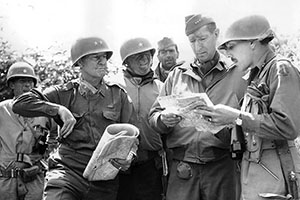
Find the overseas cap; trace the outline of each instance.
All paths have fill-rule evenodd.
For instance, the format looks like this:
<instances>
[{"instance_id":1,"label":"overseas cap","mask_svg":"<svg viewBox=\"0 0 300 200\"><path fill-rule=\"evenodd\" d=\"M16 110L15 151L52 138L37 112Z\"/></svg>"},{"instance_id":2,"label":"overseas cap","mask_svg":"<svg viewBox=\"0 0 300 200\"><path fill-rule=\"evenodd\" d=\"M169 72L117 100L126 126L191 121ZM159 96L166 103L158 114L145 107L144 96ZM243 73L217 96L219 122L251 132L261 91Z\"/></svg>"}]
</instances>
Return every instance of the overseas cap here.
<instances>
[{"instance_id":1,"label":"overseas cap","mask_svg":"<svg viewBox=\"0 0 300 200\"><path fill-rule=\"evenodd\" d=\"M212 18L204 16L203 16L200 14L196 15L190 15L185 17L185 23L186 25L185 32L187 36L191 34L200 28L208 24L215 23L215 22Z\"/></svg>"},{"instance_id":2,"label":"overseas cap","mask_svg":"<svg viewBox=\"0 0 300 200\"><path fill-rule=\"evenodd\" d=\"M162 40L158 41L158 51L165 49L171 46L176 46L176 45L172 39L167 37L164 37Z\"/></svg>"}]
</instances>

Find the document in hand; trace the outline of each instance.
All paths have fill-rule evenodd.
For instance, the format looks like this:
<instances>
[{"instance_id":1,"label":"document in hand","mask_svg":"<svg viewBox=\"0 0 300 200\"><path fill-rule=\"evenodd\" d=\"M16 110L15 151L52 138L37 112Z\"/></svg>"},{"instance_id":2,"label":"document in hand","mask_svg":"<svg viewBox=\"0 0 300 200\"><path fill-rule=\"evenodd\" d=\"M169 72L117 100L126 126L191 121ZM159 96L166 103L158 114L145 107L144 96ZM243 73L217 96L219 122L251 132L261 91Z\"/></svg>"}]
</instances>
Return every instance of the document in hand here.
<instances>
[{"instance_id":1,"label":"document in hand","mask_svg":"<svg viewBox=\"0 0 300 200\"><path fill-rule=\"evenodd\" d=\"M84 171L83 176L90 181L106 180L110 180L115 178L119 171L119 169L114 166L110 161L112 159L126 159L131 153L136 154L137 148L137 138L139 134L138 128L130 124L122 123L120 124L112 124L107 127L96 148L92 155L92 156Z\"/></svg>"},{"instance_id":2,"label":"document in hand","mask_svg":"<svg viewBox=\"0 0 300 200\"><path fill-rule=\"evenodd\" d=\"M226 126L219 126L212 123L206 120L203 116L198 114L193 111L196 109L201 109L201 105L214 106L214 105L206 93L182 93L184 94L176 95L162 96L158 97L158 101L162 108L166 108L164 112L176 114L182 117L182 121L178 124L182 127L195 127L199 131L203 131L210 132L214 134L218 132ZM197 103L197 107L194 106L196 101Z\"/></svg>"}]
</instances>

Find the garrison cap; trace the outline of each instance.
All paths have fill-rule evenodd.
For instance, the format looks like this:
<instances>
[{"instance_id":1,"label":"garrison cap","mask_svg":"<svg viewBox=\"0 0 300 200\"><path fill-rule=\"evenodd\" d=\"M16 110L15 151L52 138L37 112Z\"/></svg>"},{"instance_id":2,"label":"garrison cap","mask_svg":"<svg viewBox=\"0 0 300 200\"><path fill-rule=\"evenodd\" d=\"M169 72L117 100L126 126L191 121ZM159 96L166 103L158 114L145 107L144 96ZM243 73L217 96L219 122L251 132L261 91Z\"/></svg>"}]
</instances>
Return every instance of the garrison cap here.
<instances>
[{"instance_id":1,"label":"garrison cap","mask_svg":"<svg viewBox=\"0 0 300 200\"><path fill-rule=\"evenodd\" d=\"M215 22L212 18L204 16L200 15L202 14L198 14L196 15L190 15L185 17L185 23L186 27L185 28L185 32L187 36L194 32L200 28L208 24L215 23Z\"/></svg>"},{"instance_id":2,"label":"garrison cap","mask_svg":"<svg viewBox=\"0 0 300 200\"><path fill-rule=\"evenodd\" d=\"M171 46L176 46L176 45L172 39L167 37L164 37L162 40L158 41L158 51L165 49Z\"/></svg>"}]
</instances>

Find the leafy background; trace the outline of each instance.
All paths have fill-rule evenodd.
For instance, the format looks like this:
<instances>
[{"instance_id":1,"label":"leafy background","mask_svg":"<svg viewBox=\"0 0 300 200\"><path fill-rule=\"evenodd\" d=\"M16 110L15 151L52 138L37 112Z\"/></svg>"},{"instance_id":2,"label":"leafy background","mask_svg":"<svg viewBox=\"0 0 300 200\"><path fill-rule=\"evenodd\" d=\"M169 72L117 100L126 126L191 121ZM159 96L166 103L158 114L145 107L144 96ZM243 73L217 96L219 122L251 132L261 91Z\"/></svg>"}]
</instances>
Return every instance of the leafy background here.
<instances>
[{"instance_id":1,"label":"leafy background","mask_svg":"<svg viewBox=\"0 0 300 200\"><path fill-rule=\"evenodd\" d=\"M14 62L22 60L28 62L34 66L34 69L39 78L39 86L42 90L50 86L67 82L78 77L79 73L78 69L71 67L71 63L68 52L59 45L49 47L47 51L42 51L38 49L29 48L22 52L17 52L11 48L11 46L7 40L0 35L0 101L14 97L13 96L11 91L6 84L6 75L9 68ZM300 30L298 33L291 35L281 35L273 40L273 45L277 53L290 59L299 70L300 64ZM109 61L109 75L117 75L122 69L121 67L114 64L113 61ZM300 137L296 141L296 145L299 151L300 149Z\"/></svg>"}]
</instances>

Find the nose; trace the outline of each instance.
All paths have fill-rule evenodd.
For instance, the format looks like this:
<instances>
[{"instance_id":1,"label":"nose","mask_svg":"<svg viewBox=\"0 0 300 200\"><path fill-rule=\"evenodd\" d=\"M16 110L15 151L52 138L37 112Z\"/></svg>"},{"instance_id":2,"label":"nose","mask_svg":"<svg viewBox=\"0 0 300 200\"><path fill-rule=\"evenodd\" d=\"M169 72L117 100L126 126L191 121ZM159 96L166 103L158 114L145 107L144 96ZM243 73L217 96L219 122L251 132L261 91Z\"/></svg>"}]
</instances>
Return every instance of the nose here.
<instances>
[{"instance_id":1,"label":"nose","mask_svg":"<svg viewBox=\"0 0 300 200\"><path fill-rule=\"evenodd\" d=\"M142 63L148 62L148 55L144 54L142 56L141 54L140 61Z\"/></svg>"},{"instance_id":2,"label":"nose","mask_svg":"<svg viewBox=\"0 0 300 200\"><path fill-rule=\"evenodd\" d=\"M100 58L99 56L98 63L98 64L103 65L107 62L107 58L105 56L101 56Z\"/></svg>"},{"instance_id":3,"label":"nose","mask_svg":"<svg viewBox=\"0 0 300 200\"><path fill-rule=\"evenodd\" d=\"M196 40L195 43L195 47L196 51L200 50L203 46L203 44L200 40Z\"/></svg>"},{"instance_id":4,"label":"nose","mask_svg":"<svg viewBox=\"0 0 300 200\"><path fill-rule=\"evenodd\" d=\"M169 51L166 52L167 57L170 57L171 56L171 52Z\"/></svg>"}]
</instances>

